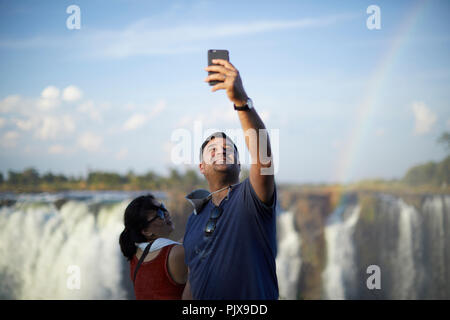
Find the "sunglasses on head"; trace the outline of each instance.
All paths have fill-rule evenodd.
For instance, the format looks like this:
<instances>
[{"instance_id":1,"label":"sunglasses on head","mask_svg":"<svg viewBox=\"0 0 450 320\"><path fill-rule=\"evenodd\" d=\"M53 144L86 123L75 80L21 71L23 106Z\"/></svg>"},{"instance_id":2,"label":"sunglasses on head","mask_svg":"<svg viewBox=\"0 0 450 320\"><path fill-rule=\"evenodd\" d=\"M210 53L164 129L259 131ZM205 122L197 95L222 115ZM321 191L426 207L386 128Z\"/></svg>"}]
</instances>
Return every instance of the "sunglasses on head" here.
<instances>
[{"instance_id":1,"label":"sunglasses on head","mask_svg":"<svg viewBox=\"0 0 450 320\"><path fill-rule=\"evenodd\" d=\"M220 207L214 207L212 211L209 219L206 225L205 230L205 235L208 236L212 235L212 234L214 231L215 230L217 221L223 212L223 209Z\"/></svg>"},{"instance_id":2,"label":"sunglasses on head","mask_svg":"<svg viewBox=\"0 0 450 320\"><path fill-rule=\"evenodd\" d=\"M165 220L165 212L169 212L168 211L165 207L163 203L161 201L161 205L158 207L157 211L156 216L151 219L147 221L147 224L149 224L153 222L154 220L158 219Z\"/></svg>"}]
</instances>

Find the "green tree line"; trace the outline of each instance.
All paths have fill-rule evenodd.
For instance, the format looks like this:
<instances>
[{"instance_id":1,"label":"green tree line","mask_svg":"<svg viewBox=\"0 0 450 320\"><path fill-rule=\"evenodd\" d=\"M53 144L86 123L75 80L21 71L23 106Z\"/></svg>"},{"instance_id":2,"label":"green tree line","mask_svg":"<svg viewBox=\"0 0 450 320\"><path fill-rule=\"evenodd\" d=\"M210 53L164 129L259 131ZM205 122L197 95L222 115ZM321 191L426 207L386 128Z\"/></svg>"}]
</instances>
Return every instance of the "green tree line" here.
<instances>
[{"instance_id":1,"label":"green tree line","mask_svg":"<svg viewBox=\"0 0 450 320\"><path fill-rule=\"evenodd\" d=\"M86 177L82 177L66 176L62 174L54 174L50 172L41 174L34 168L28 168L22 171L8 171L6 178L0 172L0 191L25 192L57 191L74 190L167 190L174 189L188 192L198 188L208 188L206 181L195 169L187 169L183 173L173 168L169 169L169 173L165 175L158 174L153 171L149 171L141 175L135 174L132 170L125 174L103 171L90 171ZM249 174L248 170L243 168L241 174L241 180L245 179Z\"/></svg>"},{"instance_id":2,"label":"green tree line","mask_svg":"<svg viewBox=\"0 0 450 320\"><path fill-rule=\"evenodd\" d=\"M0 172L0 191L25 192L50 191L77 190L167 190L174 189L188 191L197 188L207 188L206 180L200 175L196 169L189 169L183 172L171 168L168 175L164 176L151 171L141 175L135 174L132 170L125 174L103 171L90 171L86 178L80 177L66 176L62 174L55 174L48 172L41 175L35 168L28 168L20 172L9 170L6 177ZM403 178L398 181L391 181L377 180L377 184L387 186L399 183L406 187L421 187L426 186L442 188L450 186L450 154L440 162L430 162L412 167L407 172ZM443 144L446 150L450 152L450 133L444 132L438 139L439 143ZM249 175L248 169L242 168L241 181Z\"/></svg>"},{"instance_id":3,"label":"green tree line","mask_svg":"<svg viewBox=\"0 0 450 320\"><path fill-rule=\"evenodd\" d=\"M403 179L404 183L411 186L424 186L426 185L438 187L443 187L450 186L450 156L447 156L445 159L439 162L430 162L423 164L415 166L408 170L406 174Z\"/></svg>"},{"instance_id":4,"label":"green tree line","mask_svg":"<svg viewBox=\"0 0 450 320\"><path fill-rule=\"evenodd\" d=\"M450 154L446 158L439 162L427 162L427 163L415 166L409 169L402 180L406 184L412 186L426 186L445 187L450 186ZM447 151L450 152L450 133L445 132L437 139L438 143L442 144Z\"/></svg>"},{"instance_id":5,"label":"green tree line","mask_svg":"<svg viewBox=\"0 0 450 320\"><path fill-rule=\"evenodd\" d=\"M86 177L82 177L66 176L62 174L54 174L50 172L41 174L34 168L28 168L22 171L16 171L8 170L6 178L0 172L0 191L24 192L45 191L83 190L165 190L173 188L189 190L193 188L206 188L206 181L195 170L191 169L181 172L175 169L170 169L168 175L164 176L151 171L140 175L130 171L125 174L103 171L90 171Z\"/></svg>"}]
</instances>

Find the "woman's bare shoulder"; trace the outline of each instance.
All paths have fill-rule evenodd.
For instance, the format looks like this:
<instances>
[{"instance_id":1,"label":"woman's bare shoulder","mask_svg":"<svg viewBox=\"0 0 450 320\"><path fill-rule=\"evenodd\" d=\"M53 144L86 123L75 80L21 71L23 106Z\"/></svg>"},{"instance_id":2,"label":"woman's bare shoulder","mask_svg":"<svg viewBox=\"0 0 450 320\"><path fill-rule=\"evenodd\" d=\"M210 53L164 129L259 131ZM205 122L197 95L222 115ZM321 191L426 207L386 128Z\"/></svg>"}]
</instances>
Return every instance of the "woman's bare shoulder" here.
<instances>
[{"instance_id":1,"label":"woman's bare shoulder","mask_svg":"<svg viewBox=\"0 0 450 320\"><path fill-rule=\"evenodd\" d=\"M176 245L171 248L168 261L169 268L169 272L172 278L176 283L181 284L185 284L187 279L187 266L185 265L184 256L185 258L184 247L181 245Z\"/></svg>"},{"instance_id":2,"label":"woman's bare shoulder","mask_svg":"<svg viewBox=\"0 0 450 320\"><path fill-rule=\"evenodd\" d=\"M182 258L184 262L184 249L183 245L179 244L177 244L173 246L170 252L170 256L171 256L176 259L178 258Z\"/></svg>"}]
</instances>

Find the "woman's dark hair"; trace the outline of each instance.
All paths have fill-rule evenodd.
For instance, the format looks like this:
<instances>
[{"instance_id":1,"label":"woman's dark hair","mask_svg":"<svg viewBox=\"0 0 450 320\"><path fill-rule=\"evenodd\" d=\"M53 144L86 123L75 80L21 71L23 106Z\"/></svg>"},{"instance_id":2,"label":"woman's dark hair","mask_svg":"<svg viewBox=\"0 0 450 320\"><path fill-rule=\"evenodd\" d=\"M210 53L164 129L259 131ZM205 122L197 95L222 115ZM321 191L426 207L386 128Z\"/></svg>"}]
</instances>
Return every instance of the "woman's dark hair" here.
<instances>
[{"instance_id":1,"label":"woman's dark hair","mask_svg":"<svg viewBox=\"0 0 450 320\"><path fill-rule=\"evenodd\" d=\"M120 235L119 242L122 253L130 261L136 253L137 248L135 243L144 242L148 241L141 232L148 224L148 212L151 210L156 210L159 208L152 202L156 199L153 195L149 194L144 196L140 196L131 201L125 210L124 217L125 230Z\"/></svg>"}]
</instances>

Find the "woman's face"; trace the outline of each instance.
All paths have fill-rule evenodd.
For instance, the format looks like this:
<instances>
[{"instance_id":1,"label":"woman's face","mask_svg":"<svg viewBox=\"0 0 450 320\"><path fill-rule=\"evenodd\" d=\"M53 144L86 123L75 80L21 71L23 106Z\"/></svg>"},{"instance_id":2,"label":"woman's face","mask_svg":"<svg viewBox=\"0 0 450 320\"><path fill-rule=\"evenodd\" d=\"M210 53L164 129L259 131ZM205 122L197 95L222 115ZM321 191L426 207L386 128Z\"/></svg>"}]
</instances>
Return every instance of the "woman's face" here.
<instances>
[{"instance_id":1,"label":"woman's face","mask_svg":"<svg viewBox=\"0 0 450 320\"><path fill-rule=\"evenodd\" d=\"M164 237L168 237L173 230L174 230L174 226L169 212L163 209L159 209L160 212L164 213L164 220L159 217L157 210L151 210L148 215L147 220L151 221L143 231L144 235L150 239L152 233L156 238ZM157 200L153 200L154 205L161 208L161 203Z\"/></svg>"}]
</instances>

